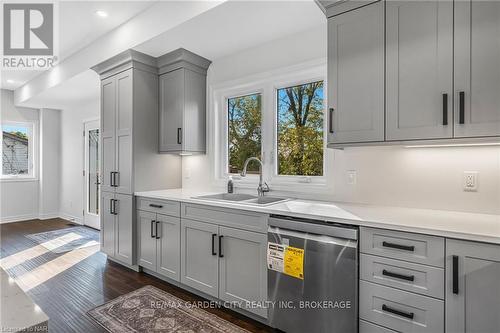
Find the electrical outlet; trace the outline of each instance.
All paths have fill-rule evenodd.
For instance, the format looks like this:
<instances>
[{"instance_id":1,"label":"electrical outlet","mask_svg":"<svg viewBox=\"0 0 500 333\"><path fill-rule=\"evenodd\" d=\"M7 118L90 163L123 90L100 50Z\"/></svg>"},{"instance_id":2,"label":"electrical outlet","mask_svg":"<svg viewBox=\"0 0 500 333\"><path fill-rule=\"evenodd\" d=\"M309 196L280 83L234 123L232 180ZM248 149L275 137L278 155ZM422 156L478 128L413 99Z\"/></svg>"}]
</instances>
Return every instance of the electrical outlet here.
<instances>
[{"instance_id":1,"label":"electrical outlet","mask_svg":"<svg viewBox=\"0 0 500 333\"><path fill-rule=\"evenodd\" d=\"M463 175L463 187L464 191L475 192L477 191L478 187L478 172L474 171L465 171Z\"/></svg>"},{"instance_id":2,"label":"electrical outlet","mask_svg":"<svg viewBox=\"0 0 500 333\"><path fill-rule=\"evenodd\" d=\"M349 185L355 185L357 181L357 172L354 170L349 170L347 173L347 177L348 177L347 181Z\"/></svg>"}]
</instances>

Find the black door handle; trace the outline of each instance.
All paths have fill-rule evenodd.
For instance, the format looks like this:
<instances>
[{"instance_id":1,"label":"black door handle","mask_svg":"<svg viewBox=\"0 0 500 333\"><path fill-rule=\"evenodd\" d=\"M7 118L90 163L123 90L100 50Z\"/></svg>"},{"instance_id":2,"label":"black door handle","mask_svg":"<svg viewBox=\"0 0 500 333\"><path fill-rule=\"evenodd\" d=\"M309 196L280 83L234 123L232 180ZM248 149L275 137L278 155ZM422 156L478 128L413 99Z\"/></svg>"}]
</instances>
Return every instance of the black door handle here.
<instances>
[{"instance_id":1,"label":"black door handle","mask_svg":"<svg viewBox=\"0 0 500 333\"><path fill-rule=\"evenodd\" d=\"M156 221L155 220L151 220L151 226L150 224L151 230L150 230L151 232L150 234L151 238L155 238L154 231L154 225Z\"/></svg>"},{"instance_id":2,"label":"black door handle","mask_svg":"<svg viewBox=\"0 0 500 333\"><path fill-rule=\"evenodd\" d=\"M154 204L149 204L150 207L157 208L163 208L163 206L162 205Z\"/></svg>"},{"instance_id":3,"label":"black door handle","mask_svg":"<svg viewBox=\"0 0 500 333\"><path fill-rule=\"evenodd\" d=\"M218 234L212 234L212 255L214 255L214 256L218 254L215 251L215 239L217 235Z\"/></svg>"},{"instance_id":4,"label":"black door handle","mask_svg":"<svg viewBox=\"0 0 500 333\"><path fill-rule=\"evenodd\" d=\"M161 223L158 221L156 221L156 230L155 228L156 235L156 239L160 239L161 237L160 233L158 231L158 225ZM160 231L161 233L161 229L160 227Z\"/></svg>"},{"instance_id":5,"label":"black door handle","mask_svg":"<svg viewBox=\"0 0 500 333\"><path fill-rule=\"evenodd\" d=\"M395 309L383 304L382 306L382 310L387 312L395 314L409 319L413 319L414 317L414 313L412 312L407 312Z\"/></svg>"},{"instance_id":6,"label":"black door handle","mask_svg":"<svg viewBox=\"0 0 500 333\"><path fill-rule=\"evenodd\" d=\"M459 93L459 124L464 124L465 122L465 93L466 92L462 91L460 92Z\"/></svg>"},{"instance_id":7,"label":"black door handle","mask_svg":"<svg viewBox=\"0 0 500 333\"><path fill-rule=\"evenodd\" d=\"M404 275L388 271L384 269L382 272L382 276L383 275L400 279L408 281L414 281L415 278L414 275Z\"/></svg>"},{"instance_id":8,"label":"black door handle","mask_svg":"<svg viewBox=\"0 0 500 333\"><path fill-rule=\"evenodd\" d=\"M334 133L333 124L333 120L334 108L329 108L329 133Z\"/></svg>"},{"instance_id":9,"label":"black door handle","mask_svg":"<svg viewBox=\"0 0 500 333\"><path fill-rule=\"evenodd\" d=\"M443 126L447 126L448 124L448 95L449 94L445 93L443 95Z\"/></svg>"},{"instance_id":10,"label":"black door handle","mask_svg":"<svg viewBox=\"0 0 500 333\"><path fill-rule=\"evenodd\" d=\"M458 278L458 266L459 264L458 259L459 259L457 255L453 255L452 258L452 291L454 294L458 294L459 293Z\"/></svg>"},{"instance_id":11,"label":"black door handle","mask_svg":"<svg viewBox=\"0 0 500 333\"><path fill-rule=\"evenodd\" d=\"M383 241L382 244L383 247L387 247L392 248L413 252L415 249L415 247L414 246L410 246L398 244Z\"/></svg>"},{"instance_id":12,"label":"black door handle","mask_svg":"<svg viewBox=\"0 0 500 333\"><path fill-rule=\"evenodd\" d=\"M219 257L222 258L224 257L223 252L222 245L222 241L223 235L220 235L219 238Z\"/></svg>"},{"instance_id":13,"label":"black door handle","mask_svg":"<svg viewBox=\"0 0 500 333\"><path fill-rule=\"evenodd\" d=\"M182 128L178 128L177 131L177 144L182 144Z\"/></svg>"}]
</instances>

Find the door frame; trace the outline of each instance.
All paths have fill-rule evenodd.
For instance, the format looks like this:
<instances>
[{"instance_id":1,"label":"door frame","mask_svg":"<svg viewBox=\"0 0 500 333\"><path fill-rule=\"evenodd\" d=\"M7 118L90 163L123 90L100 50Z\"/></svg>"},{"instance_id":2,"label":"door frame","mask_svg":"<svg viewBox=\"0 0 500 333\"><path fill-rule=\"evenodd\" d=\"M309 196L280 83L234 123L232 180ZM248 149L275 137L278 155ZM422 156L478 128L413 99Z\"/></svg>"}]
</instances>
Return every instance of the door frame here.
<instances>
[{"instance_id":1,"label":"door frame","mask_svg":"<svg viewBox=\"0 0 500 333\"><path fill-rule=\"evenodd\" d=\"M89 214L87 211L88 176L88 172L86 172L86 167L88 163L87 144L87 125L93 129L99 129L98 149L101 149L101 137L100 118L90 118L88 119L84 119L82 123L82 130L83 134L82 139L83 155L82 162L83 160L82 171L82 205L83 211L82 224L89 227L100 230L101 226L100 215L98 214ZM94 222L87 221L86 224L87 216L96 215L92 218ZM97 195L100 201L100 186ZM99 164L99 175L101 170L101 166ZM98 223L94 223L96 219ZM100 157L100 151L99 153L99 159ZM101 163L103 161L98 161ZM101 208L101 205L98 206Z\"/></svg>"}]
</instances>

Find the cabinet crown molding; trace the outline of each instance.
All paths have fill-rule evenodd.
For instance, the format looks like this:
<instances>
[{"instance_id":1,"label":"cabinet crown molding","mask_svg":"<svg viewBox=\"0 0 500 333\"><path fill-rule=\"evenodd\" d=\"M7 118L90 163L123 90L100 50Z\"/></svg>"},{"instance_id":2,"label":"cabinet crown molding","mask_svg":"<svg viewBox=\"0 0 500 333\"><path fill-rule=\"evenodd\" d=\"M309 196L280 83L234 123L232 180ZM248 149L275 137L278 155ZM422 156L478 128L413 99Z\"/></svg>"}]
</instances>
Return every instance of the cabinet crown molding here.
<instances>
[{"instance_id":1,"label":"cabinet crown molding","mask_svg":"<svg viewBox=\"0 0 500 333\"><path fill-rule=\"evenodd\" d=\"M149 55L130 49L129 49L114 56L90 68L98 73L101 77L103 79L128 69L135 68L156 74L158 74L157 59Z\"/></svg>"},{"instance_id":2,"label":"cabinet crown molding","mask_svg":"<svg viewBox=\"0 0 500 333\"><path fill-rule=\"evenodd\" d=\"M189 51L183 48L180 48L161 56L157 59L157 63L159 68L159 75L181 68L187 68L196 72L206 75L207 70L211 63L211 61L203 57Z\"/></svg>"}]
</instances>

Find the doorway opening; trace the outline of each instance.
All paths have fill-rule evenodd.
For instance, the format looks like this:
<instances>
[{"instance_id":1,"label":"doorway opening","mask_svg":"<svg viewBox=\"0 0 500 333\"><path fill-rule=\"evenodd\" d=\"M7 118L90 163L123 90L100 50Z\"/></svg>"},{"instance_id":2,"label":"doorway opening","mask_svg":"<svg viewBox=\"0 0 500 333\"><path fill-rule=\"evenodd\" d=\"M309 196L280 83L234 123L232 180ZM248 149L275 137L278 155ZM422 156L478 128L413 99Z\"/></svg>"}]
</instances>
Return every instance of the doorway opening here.
<instances>
[{"instance_id":1,"label":"doorway opening","mask_svg":"<svg viewBox=\"0 0 500 333\"><path fill-rule=\"evenodd\" d=\"M83 173L84 181L84 202L83 221L84 225L100 230L100 221L99 217L100 203L100 176L99 172L100 168L100 136L99 121L96 120L84 122L84 169Z\"/></svg>"}]
</instances>

